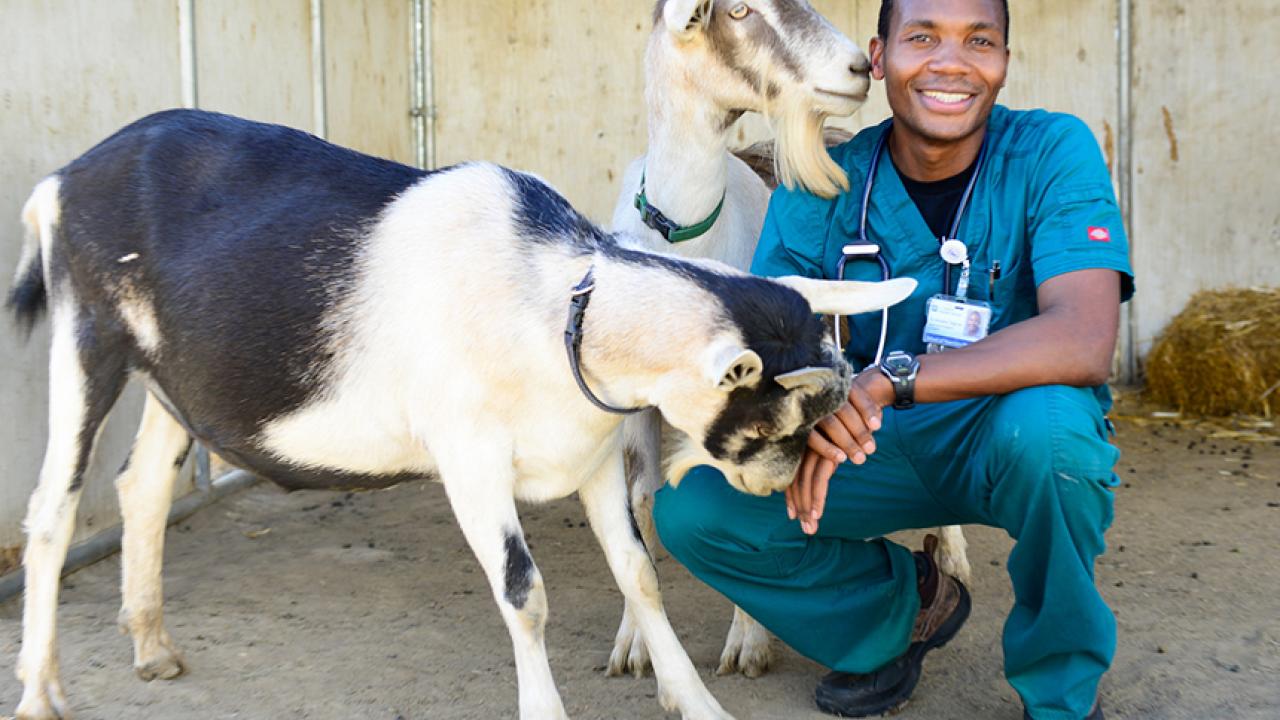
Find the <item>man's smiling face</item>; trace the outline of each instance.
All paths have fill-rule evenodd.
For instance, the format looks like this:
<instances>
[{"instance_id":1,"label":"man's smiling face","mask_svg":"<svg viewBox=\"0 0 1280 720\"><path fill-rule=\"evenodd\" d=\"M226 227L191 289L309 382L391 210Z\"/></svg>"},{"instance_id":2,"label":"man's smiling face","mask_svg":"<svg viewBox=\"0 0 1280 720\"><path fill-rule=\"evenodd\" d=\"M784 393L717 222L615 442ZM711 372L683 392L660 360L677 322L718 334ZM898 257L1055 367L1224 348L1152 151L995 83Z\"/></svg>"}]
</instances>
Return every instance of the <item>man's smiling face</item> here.
<instances>
[{"instance_id":1,"label":"man's smiling face","mask_svg":"<svg viewBox=\"0 0 1280 720\"><path fill-rule=\"evenodd\" d=\"M872 39L870 46L873 77L884 80L887 95L895 120L895 136L899 131L930 144L947 144L962 140L983 129L1007 74L1009 54L1005 38L1007 22L1000 0L896 0L886 37Z\"/></svg>"}]
</instances>

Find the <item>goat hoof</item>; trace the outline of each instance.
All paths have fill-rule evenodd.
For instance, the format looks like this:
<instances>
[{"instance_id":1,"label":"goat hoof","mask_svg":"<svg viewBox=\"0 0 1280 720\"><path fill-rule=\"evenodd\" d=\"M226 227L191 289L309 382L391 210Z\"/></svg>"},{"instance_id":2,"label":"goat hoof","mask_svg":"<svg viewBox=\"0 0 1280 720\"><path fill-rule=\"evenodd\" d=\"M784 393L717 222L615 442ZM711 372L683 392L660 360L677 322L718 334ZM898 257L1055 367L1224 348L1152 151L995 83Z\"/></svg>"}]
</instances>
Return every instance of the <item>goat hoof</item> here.
<instances>
[{"instance_id":1,"label":"goat hoof","mask_svg":"<svg viewBox=\"0 0 1280 720\"><path fill-rule=\"evenodd\" d=\"M767 634L758 625L741 636L731 633L722 652L719 665L716 670L717 675L724 676L740 673L746 677L754 679L766 673L772 664L772 652Z\"/></svg>"},{"instance_id":2,"label":"goat hoof","mask_svg":"<svg viewBox=\"0 0 1280 720\"><path fill-rule=\"evenodd\" d=\"M651 662L645 645L642 639L636 635L631 638L630 642L619 640L611 653L606 674L611 677L615 677L630 674L637 678L643 678L651 667Z\"/></svg>"},{"instance_id":3,"label":"goat hoof","mask_svg":"<svg viewBox=\"0 0 1280 720\"><path fill-rule=\"evenodd\" d=\"M160 655L144 662L136 663L134 667L139 678L148 682L157 679L162 679L166 680L176 678L186 671L185 663L177 653L166 648Z\"/></svg>"},{"instance_id":4,"label":"goat hoof","mask_svg":"<svg viewBox=\"0 0 1280 720\"><path fill-rule=\"evenodd\" d=\"M755 679L766 673L770 668L772 661L771 649L767 645L763 647L741 648L739 652L732 652L728 649L722 654L716 674L720 676L724 676L740 673L748 678Z\"/></svg>"},{"instance_id":5,"label":"goat hoof","mask_svg":"<svg viewBox=\"0 0 1280 720\"><path fill-rule=\"evenodd\" d=\"M643 639L631 618L629 611L625 613L617 633L606 671L607 676L614 677L630 674L637 678L643 678L651 666L650 657Z\"/></svg>"},{"instance_id":6,"label":"goat hoof","mask_svg":"<svg viewBox=\"0 0 1280 720\"><path fill-rule=\"evenodd\" d=\"M71 716L68 705L60 685L56 680L45 684L39 689L28 687L24 692L23 697L17 708L15 720L70 720Z\"/></svg>"}]
</instances>

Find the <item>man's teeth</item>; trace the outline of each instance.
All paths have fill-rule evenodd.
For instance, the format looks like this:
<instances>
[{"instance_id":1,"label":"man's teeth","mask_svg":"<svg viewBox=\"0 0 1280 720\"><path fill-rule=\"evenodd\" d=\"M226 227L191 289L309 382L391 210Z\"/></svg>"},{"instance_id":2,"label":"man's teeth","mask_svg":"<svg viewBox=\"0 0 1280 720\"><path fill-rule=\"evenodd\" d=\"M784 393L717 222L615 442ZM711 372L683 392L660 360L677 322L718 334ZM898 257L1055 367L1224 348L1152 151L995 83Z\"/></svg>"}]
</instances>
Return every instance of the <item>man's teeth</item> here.
<instances>
[{"instance_id":1,"label":"man's teeth","mask_svg":"<svg viewBox=\"0 0 1280 720\"><path fill-rule=\"evenodd\" d=\"M933 91L924 91L923 94L928 97L943 103L952 104L960 103L972 96L966 93L952 93Z\"/></svg>"}]
</instances>

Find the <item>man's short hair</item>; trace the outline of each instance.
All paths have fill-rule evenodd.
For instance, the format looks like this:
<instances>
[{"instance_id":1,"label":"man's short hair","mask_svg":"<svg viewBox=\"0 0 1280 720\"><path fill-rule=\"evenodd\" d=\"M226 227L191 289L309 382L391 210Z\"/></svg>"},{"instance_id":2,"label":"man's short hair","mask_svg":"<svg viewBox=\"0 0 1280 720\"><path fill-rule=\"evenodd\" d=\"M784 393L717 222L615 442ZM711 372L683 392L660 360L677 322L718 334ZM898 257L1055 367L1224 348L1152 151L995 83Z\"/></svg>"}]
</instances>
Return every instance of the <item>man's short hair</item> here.
<instances>
[{"instance_id":1,"label":"man's short hair","mask_svg":"<svg viewBox=\"0 0 1280 720\"><path fill-rule=\"evenodd\" d=\"M882 0L878 21L877 34L882 40L888 38L890 24L895 5L894 0ZM1000 0L1000 5L1003 12L1004 20L1004 40L1007 46L1009 39L1009 26L1010 22L1009 17L1008 0Z\"/></svg>"}]
</instances>

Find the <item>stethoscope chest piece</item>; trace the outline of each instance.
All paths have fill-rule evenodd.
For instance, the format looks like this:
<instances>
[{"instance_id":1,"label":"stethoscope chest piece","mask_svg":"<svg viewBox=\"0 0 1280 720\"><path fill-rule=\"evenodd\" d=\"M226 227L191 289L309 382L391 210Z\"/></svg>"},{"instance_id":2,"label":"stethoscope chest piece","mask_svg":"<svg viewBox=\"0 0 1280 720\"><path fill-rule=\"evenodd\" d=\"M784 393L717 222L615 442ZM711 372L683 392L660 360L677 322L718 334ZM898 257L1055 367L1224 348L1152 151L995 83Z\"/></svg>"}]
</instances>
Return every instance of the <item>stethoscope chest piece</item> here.
<instances>
[{"instance_id":1,"label":"stethoscope chest piece","mask_svg":"<svg viewBox=\"0 0 1280 720\"><path fill-rule=\"evenodd\" d=\"M942 260L948 264L953 265L960 265L964 263L968 260L968 254L967 247L962 240L954 239L946 239L940 244L939 253Z\"/></svg>"}]
</instances>

